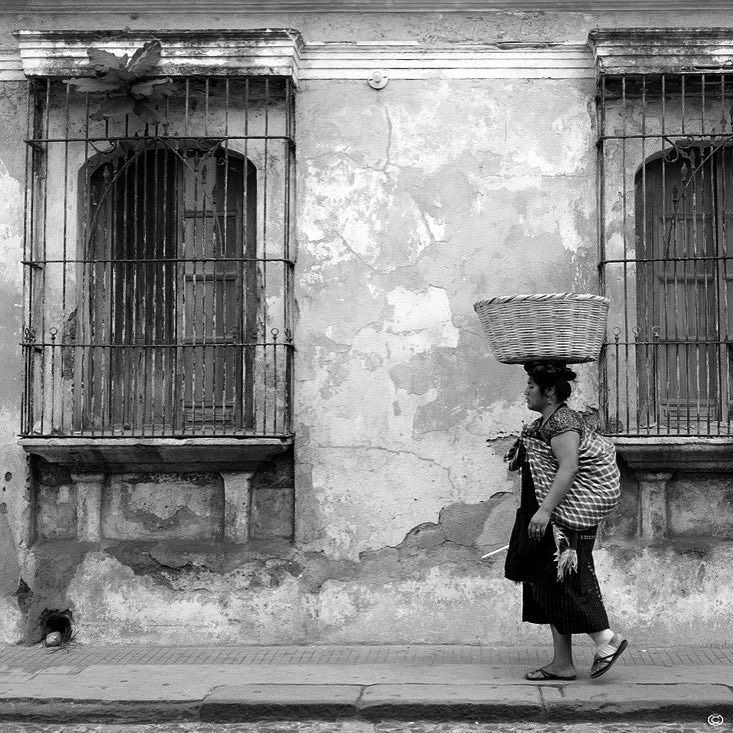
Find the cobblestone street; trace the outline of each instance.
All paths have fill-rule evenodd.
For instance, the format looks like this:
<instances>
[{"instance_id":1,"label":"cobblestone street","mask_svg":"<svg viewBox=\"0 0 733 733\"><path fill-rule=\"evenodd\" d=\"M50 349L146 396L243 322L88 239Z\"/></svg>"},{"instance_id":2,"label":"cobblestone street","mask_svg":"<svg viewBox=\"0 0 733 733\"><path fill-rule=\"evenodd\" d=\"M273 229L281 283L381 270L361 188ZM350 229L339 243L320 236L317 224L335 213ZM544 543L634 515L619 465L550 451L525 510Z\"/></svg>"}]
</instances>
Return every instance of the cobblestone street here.
<instances>
[{"instance_id":1,"label":"cobblestone street","mask_svg":"<svg viewBox=\"0 0 733 733\"><path fill-rule=\"evenodd\" d=\"M131 725L116 725L94 724L72 725L16 723L0 723L0 733L332 733L564 733L700 733L704 731L733 730L733 726L727 725L717 726L702 722L698 724L569 724L508 724L425 722L384 721L376 724L358 721L268 721L247 723L178 723Z\"/></svg>"}]
</instances>

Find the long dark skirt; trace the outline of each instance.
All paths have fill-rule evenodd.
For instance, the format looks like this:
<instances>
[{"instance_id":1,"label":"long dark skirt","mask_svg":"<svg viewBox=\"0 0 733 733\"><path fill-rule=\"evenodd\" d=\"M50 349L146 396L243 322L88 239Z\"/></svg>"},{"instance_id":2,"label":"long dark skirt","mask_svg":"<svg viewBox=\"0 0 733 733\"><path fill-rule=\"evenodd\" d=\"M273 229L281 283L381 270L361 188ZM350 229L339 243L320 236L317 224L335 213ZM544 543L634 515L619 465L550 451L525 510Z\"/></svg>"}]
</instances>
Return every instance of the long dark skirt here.
<instances>
[{"instance_id":1,"label":"long dark skirt","mask_svg":"<svg viewBox=\"0 0 733 733\"><path fill-rule=\"evenodd\" d=\"M523 604L522 621L537 624L551 624L562 634L592 633L610 628L596 575L592 553L596 535L596 527L580 532L577 545L578 563L577 571L561 582L550 584L523 583ZM529 466L525 464L522 470L522 506L526 508L538 508Z\"/></svg>"}]
</instances>

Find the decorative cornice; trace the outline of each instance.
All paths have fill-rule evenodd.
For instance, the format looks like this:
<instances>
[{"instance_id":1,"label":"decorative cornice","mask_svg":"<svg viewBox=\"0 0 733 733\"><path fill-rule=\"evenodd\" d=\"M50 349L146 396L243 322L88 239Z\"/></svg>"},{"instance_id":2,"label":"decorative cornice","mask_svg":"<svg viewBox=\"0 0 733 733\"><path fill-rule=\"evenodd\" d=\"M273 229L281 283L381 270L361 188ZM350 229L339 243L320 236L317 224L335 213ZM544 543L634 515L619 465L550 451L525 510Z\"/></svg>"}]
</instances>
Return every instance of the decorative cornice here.
<instances>
[{"instance_id":1,"label":"decorative cornice","mask_svg":"<svg viewBox=\"0 0 733 733\"><path fill-rule=\"evenodd\" d=\"M28 77L63 77L88 75L92 73L88 62L87 49L91 47L102 49L116 54L131 53L145 42L152 39L161 40L163 54L156 73L162 76L181 76L199 74L288 76L297 81L303 42L298 31L279 29L258 30L174 31L18 31L13 35L17 38L23 73Z\"/></svg>"},{"instance_id":2,"label":"decorative cornice","mask_svg":"<svg viewBox=\"0 0 733 733\"><path fill-rule=\"evenodd\" d=\"M464 43L433 45L403 42L377 42L373 43L310 43L306 45L302 74L302 79L366 79L375 68L384 71L390 79L480 79L503 78L577 78L593 76L592 58L588 46L577 44L468 44Z\"/></svg>"},{"instance_id":3,"label":"decorative cornice","mask_svg":"<svg viewBox=\"0 0 733 733\"><path fill-rule=\"evenodd\" d=\"M17 49L0 49L0 82L15 81L22 81L26 78L23 72L23 66Z\"/></svg>"},{"instance_id":4,"label":"decorative cornice","mask_svg":"<svg viewBox=\"0 0 733 733\"><path fill-rule=\"evenodd\" d=\"M206 31L189 34L140 31L134 34L84 32L18 33L19 50L0 50L0 81L21 81L27 76L47 75L57 77L81 75L89 71L86 50L93 45L118 54L127 53L147 40L158 37L164 45L159 74L220 73L231 75L281 73L305 80L365 80L376 69L384 71L390 79L479 79L504 78L531 79L592 78L594 74L592 56L588 47L581 44L535 44L519 43L473 44L465 43L430 45L415 42L303 43L295 31L278 32L289 37L272 38L267 45L246 38L245 31Z\"/></svg>"},{"instance_id":5,"label":"decorative cornice","mask_svg":"<svg viewBox=\"0 0 733 733\"><path fill-rule=\"evenodd\" d=\"M733 70L733 28L658 29L646 28L626 28L622 29L598 29L589 33L589 42L593 51L598 72L610 75L714 70L721 71Z\"/></svg>"},{"instance_id":6,"label":"decorative cornice","mask_svg":"<svg viewBox=\"0 0 733 733\"><path fill-rule=\"evenodd\" d=\"M227 13L250 15L308 13L446 13L506 11L513 12L557 12L598 13L659 11L664 12L691 12L731 11L731 0L699 0L692 6L688 0L268 0L264 2L260 0L126 0L123 4L116 0L7 0L3 0L0 13L45 14L88 14L171 13L188 14Z\"/></svg>"}]
</instances>

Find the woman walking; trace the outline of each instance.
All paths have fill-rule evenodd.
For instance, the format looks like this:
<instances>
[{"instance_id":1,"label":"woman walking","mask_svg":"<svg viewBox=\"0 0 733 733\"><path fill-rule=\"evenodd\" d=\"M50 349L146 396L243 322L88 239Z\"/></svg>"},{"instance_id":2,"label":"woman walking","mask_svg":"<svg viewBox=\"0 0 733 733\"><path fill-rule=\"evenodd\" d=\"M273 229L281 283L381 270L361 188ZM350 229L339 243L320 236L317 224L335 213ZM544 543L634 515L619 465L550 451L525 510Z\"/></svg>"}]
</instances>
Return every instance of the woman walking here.
<instances>
[{"instance_id":1,"label":"woman walking","mask_svg":"<svg viewBox=\"0 0 733 733\"><path fill-rule=\"evenodd\" d=\"M550 362L532 362L524 365L529 377L525 394L528 408L542 415L526 428L510 453L510 469L521 469L522 483L521 503L506 562L506 577L523 583L523 621L538 624L550 624L555 655L550 663L526 674L528 680L571 680L577 677L572 655L572 634L587 633L596 645L590 676L596 678L606 673L627 647L627 641L610 627L595 572L592 554L598 524L617 503L620 495L619 474L613 445L590 428L580 414L568 408L566 402L571 392L570 383L577 375L563 364Z\"/></svg>"}]
</instances>

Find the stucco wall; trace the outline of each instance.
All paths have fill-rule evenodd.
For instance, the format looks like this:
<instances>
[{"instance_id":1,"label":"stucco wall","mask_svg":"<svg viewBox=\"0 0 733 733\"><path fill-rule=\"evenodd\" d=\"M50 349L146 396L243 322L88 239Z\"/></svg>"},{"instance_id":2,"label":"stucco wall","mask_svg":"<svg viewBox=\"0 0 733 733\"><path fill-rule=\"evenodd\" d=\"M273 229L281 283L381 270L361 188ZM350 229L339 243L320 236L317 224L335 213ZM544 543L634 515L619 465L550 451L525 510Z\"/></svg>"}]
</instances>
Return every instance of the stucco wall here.
<instances>
[{"instance_id":1,"label":"stucco wall","mask_svg":"<svg viewBox=\"0 0 733 733\"><path fill-rule=\"evenodd\" d=\"M360 551L396 544L410 526L435 519L442 506L455 502L475 503L508 488L499 445L486 447L485 438L509 435L525 418L523 369L499 365L489 354L472 306L476 300L502 293L581 290L592 287L595 263L594 145L590 82L493 80L489 81L395 81L378 93L359 83L309 83L302 91L299 107L299 238L297 296L300 335L296 411L298 423L298 538L307 546L354 558ZM593 402L592 373L586 369L578 399ZM313 127L306 120L326 116L330 124Z\"/></svg>"},{"instance_id":2,"label":"stucco wall","mask_svg":"<svg viewBox=\"0 0 733 733\"><path fill-rule=\"evenodd\" d=\"M498 364L489 354L472 306L480 298L511 292L596 291L596 176L593 79L393 80L379 92L361 80L303 81L297 96L297 208L295 452L295 541L288 543L288 469L270 468L255 490L253 511L258 529L247 547L220 543L221 482L217 476L107 480L103 542L90 547L72 539L74 483L63 476L33 482L16 438L22 377L19 351L25 110L22 84L0 83L0 122L7 133L0 142L0 360L0 475L7 514L0 514L0 533L20 562L0 589L0 639L38 638L35 622L42 608L72 607L80 640L250 643L391 642L533 643L546 638L546 631L520 624L520 589L502 578L503 556L481 562L480 554L506 543L516 503L517 479L508 475L502 457L521 423L533 417L524 409L522 369ZM625 472L623 502L605 529L596 561L612 622L639 643L730 642L731 510L726 476L680 477L669 487L672 539L650 547L638 541L638 490L632 473ZM731 24L733 16L671 18L657 14L614 16L515 14L389 17L317 16L206 19L207 27L296 27L308 40L583 41L593 25ZM169 17L8 18L9 27L194 27L198 19ZM597 404L596 368L582 367L572 405L585 410Z\"/></svg>"}]
</instances>

